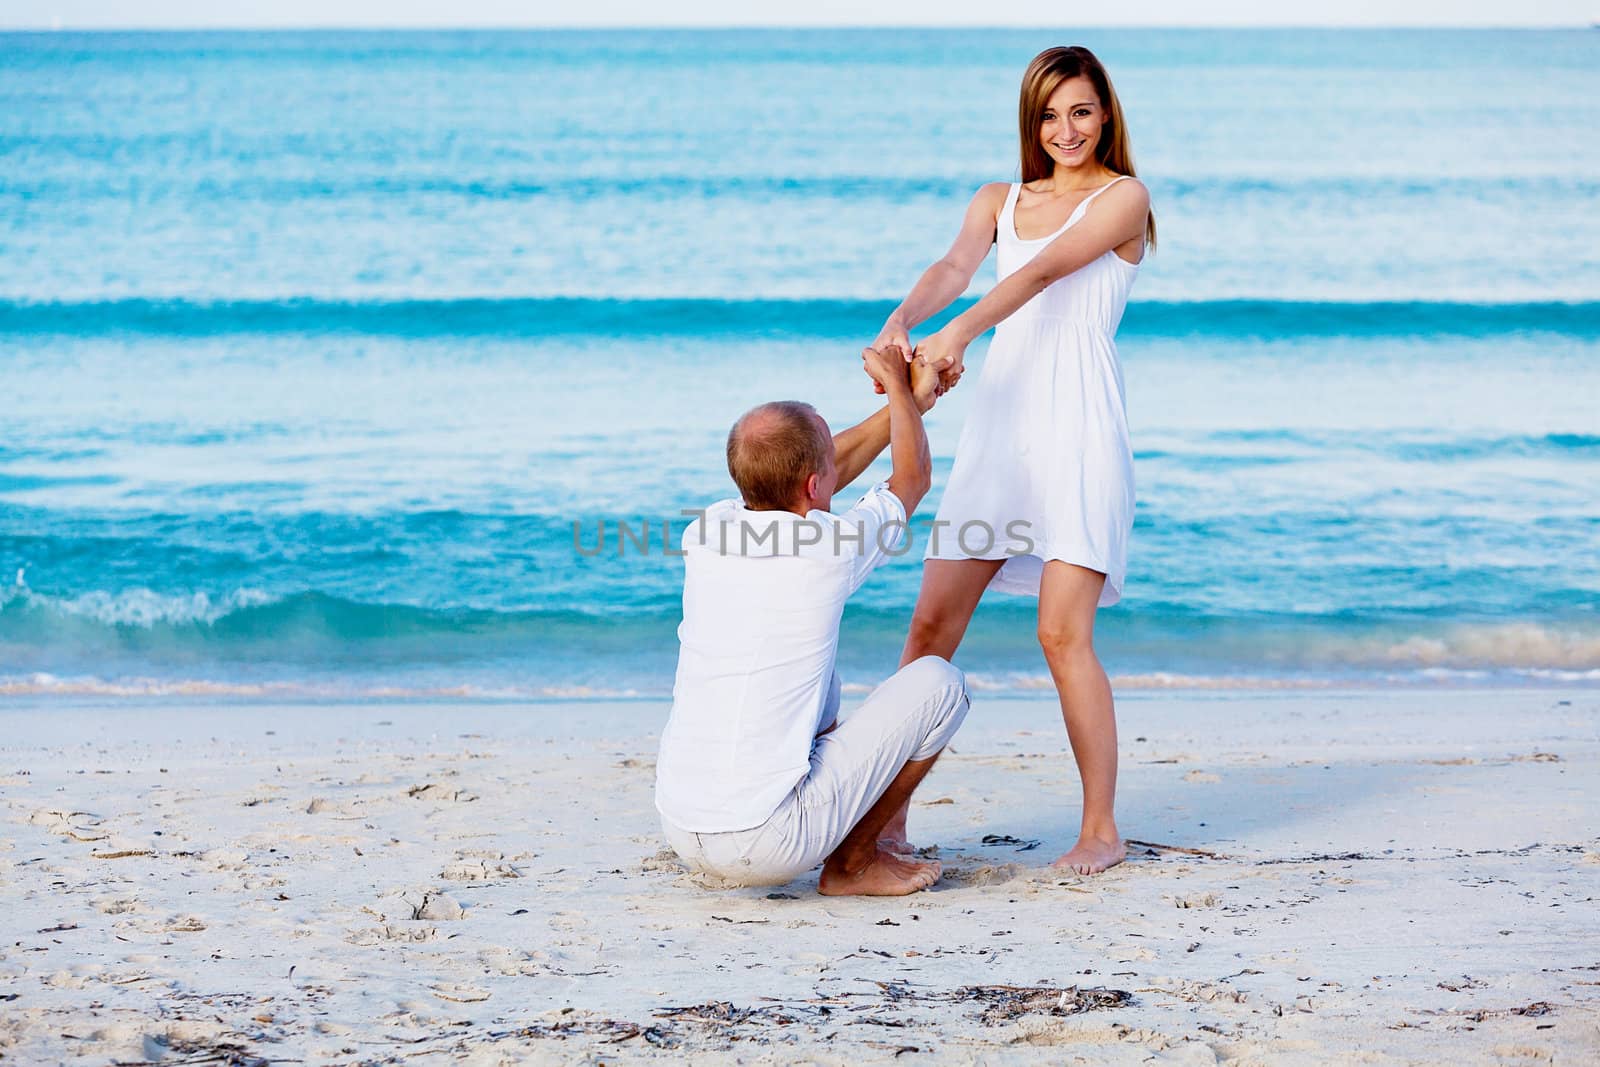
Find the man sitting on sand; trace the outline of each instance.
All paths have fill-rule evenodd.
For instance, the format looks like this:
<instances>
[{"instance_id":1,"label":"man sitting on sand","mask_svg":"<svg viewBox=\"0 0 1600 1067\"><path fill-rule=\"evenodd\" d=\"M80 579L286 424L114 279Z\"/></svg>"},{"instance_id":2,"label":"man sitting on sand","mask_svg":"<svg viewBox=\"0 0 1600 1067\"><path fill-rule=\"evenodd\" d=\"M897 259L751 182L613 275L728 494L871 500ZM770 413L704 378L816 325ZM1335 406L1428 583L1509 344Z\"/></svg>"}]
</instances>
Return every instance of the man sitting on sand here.
<instances>
[{"instance_id":1,"label":"man sitting on sand","mask_svg":"<svg viewBox=\"0 0 1600 1067\"><path fill-rule=\"evenodd\" d=\"M684 533L685 585L674 703L659 749L656 801L667 840L689 866L741 885L785 884L822 862L818 891L831 895L905 895L931 886L941 873L938 863L908 860L878 847L879 835L888 820L908 799L960 725L968 707L964 676L945 660L931 655L910 663L876 689L853 714L836 722L841 690L835 663L843 605L877 565L904 545L909 517L930 486L931 463L921 415L934 404L938 374L921 366L910 369L898 346L864 352L868 372L887 391L888 407L835 437L810 405L784 401L757 406L735 423L727 442L728 467L743 497L713 504ZM841 516L829 512L834 491L857 477L889 445L892 473Z\"/></svg>"}]
</instances>

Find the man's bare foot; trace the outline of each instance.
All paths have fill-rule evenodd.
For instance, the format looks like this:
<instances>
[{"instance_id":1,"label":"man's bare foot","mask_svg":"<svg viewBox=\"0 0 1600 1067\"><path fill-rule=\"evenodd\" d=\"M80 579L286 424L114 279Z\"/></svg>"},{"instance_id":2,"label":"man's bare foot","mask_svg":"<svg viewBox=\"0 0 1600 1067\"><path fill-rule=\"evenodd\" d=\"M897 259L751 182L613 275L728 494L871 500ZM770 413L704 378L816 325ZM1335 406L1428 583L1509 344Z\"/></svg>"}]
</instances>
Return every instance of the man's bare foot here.
<instances>
[{"instance_id":1,"label":"man's bare foot","mask_svg":"<svg viewBox=\"0 0 1600 1067\"><path fill-rule=\"evenodd\" d=\"M1127 850L1120 838L1102 838L1085 836L1080 838L1074 848L1056 860L1052 866L1059 869L1069 869L1081 875L1097 874L1124 861Z\"/></svg>"},{"instance_id":2,"label":"man's bare foot","mask_svg":"<svg viewBox=\"0 0 1600 1067\"><path fill-rule=\"evenodd\" d=\"M914 862L903 859L879 848L875 857L866 867L851 873L831 859L823 866L818 885L819 893L826 895L902 896L926 889L939 879L943 869L938 862Z\"/></svg>"}]
</instances>

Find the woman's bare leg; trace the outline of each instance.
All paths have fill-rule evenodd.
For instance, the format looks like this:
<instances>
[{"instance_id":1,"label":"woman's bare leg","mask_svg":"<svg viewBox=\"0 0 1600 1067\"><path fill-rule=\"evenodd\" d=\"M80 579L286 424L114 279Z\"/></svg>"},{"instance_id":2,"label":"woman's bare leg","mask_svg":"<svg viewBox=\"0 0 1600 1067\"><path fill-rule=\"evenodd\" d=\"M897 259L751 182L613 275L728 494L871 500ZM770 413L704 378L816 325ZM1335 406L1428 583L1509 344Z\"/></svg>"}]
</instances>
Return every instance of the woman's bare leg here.
<instances>
[{"instance_id":1,"label":"woman's bare leg","mask_svg":"<svg viewBox=\"0 0 1600 1067\"><path fill-rule=\"evenodd\" d=\"M925 655L935 655L951 661L985 589L1004 560L927 560L924 564L923 580L900 663L901 668ZM909 798L889 819L879 838L884 848L902 854L914 851L906 838Z\"/></svg>"},{"instance_id":2,"label":"woman's bare leg","mask_svg":"<svg viewBox=\"0 0 1600 1067\"><path fill-rule=\"evenodd\" d=\"M1105 580L1104 574L1060 561L1048 561L1045 566L1040 590L1038 637L1058 692L1071 747L1080 773L1084 793L1080 836L1076 845L1053 864L1083 874L1095 874L1121 862L1127 854L1113 816L1118 761L1116 725L1111 687L1093 648L1093 627L1099 597Z\"/></svg>"}]
</instances>

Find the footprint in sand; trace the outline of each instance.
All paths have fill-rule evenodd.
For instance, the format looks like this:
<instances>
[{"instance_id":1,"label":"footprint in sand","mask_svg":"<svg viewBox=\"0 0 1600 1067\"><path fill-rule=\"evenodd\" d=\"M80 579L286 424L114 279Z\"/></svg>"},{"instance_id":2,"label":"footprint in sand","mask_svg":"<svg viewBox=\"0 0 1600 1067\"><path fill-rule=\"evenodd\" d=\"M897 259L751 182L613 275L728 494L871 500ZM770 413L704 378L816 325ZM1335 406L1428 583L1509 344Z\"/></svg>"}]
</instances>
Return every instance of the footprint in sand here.
<instances>
[{"instance_id":1,"label":"footprint in sand","mask_svg":"<svg viewBox=\"0 0 1600 1067\"><path fill-rule=\"evenodd\" d=\"M32 813L29 823L45 827L49 832L65 836L78 841L91 842L104 841L109 835L98 828L103 819L94 813L56 809L41 809Z\"/></svg>"},{"instance_id":2,"label":"footprint in sand","mask_svg":"<svg viewBox=\"0 0 1600 1067\"><path fill-rule=\"evenodd\" d=\"M73 973L67 970L60 970L42 979L43 984L52 988L69 989L80 989L86 986L91 979L87 976Z\"/></svg>"},{"instance_id":3,"label":"footprint in sand","mask_svg":"<svg viewBox=\"0 0 1600 1067\"><path fill-rule=\"evenodd\" d=\"M521 878L521 874L513 867L500 863L491 864L484 860L463 860L448 865L440 873L439 877L445 880L467 882L480 882Z\"/></svg>"},{"instance_id":4,"label":"footprint in sand","mask_svg":"<svg viewBox=\"0 0 1600 1067\"><path fill-rule=\"evenodd\" d=\"M478 962L483 965L483 969L494 974L501 974L512 977L538 974L543 969L527 952L514 952L502 945L495 945L478 953Z\"/></svg>"},{"instance_id":5,"label":"footprint in sand","mask_svg":"<svg viewBox=\"0 0 1600 1067\"><path fill-rule=\"evenodd\" d=\"M1156 959L1157 955L1154 951L1140 946L1128 944L1110 944L1103 949L1103 955L1111 959L1121 962L1144 961Z\"/></svg>"},{"instance_id":6,"label":"footprint in sand","mask_svg":"<svg viewBox=\"0 0 1600 1067\"><path fill-rule=\"evenodd\" d=\"M238 888L242 891L256 891L281 887L288 883L285 879L273 876L264 877L247 877L240 879Z\"/></svg>"},{"instance_id":7,"label":"footprint in sand","mask_svg":"<svg viewBox=\"0 0 1600 1067\"><path fill-rule=\"evenodd\" d=\"M367 800L360 798L354 798L345 803L336 802L325 797L313 797L304 808L305 813L315 815L320 814L343 820L356 820L370 817Z\"/></svg>"},{"instance_id":8,"label":"footprint in sand","mask_svg":"<svg viewBox=\"0 0 1600 1067\"><path fill-rule=\"evenodd\" d=\"M458 1003L474 1003L488 1000L491 995L489 991L470 985L455 983L442 983L430 987L435 996L443 1000Z\"/></svg>"},{"instance_id":9,"label":"footprint in sand","mask_svg":"<svg viewBox=\"0 0 1600 1067\"><path fill-rule=\"evenodd\" d=\"M466 803L479 799L476 795L462 789L458 789L437 783L427 783L411 787L406 791L409 798L442 802Z\"/></svg>"},{"instance_id":10,"label":"footprint in sand","mask_svg":"<svg viewBox=\"0 0 1600 1067\"><path fill-rule=\"evenodd\" d=\"M144 1035L144 1056L146 1060L161 1061L171 1052L198 1054L205 1058L185 1058L174 1062L220 1062L214 1056L205 1055L235 1032L232 1025L221 1021L186 1019L158 1025L157 1029Z\"/></svg>"},{"instance_id":11,"label":"footprint in sand","mask_svg":"<svg viewBox=\"0 0 1600 1067\"><path fill-rule=\"evenodd\" d=\"M202 853L199 859L216 870L227 870L236 871L248 869L249 864L249 853L243 850L235 849L213 849Z\"/></svg>"},{"instance_id":12,"label":"footprint in sand","mask_svg":"<svg viewBox=\"0 0 1600 1067\"><path fill-rule=\"evenodd\" d=\"M397 891L387 894L380 900L381 910L364 909L386 923L396 921L452 921L464 919L467 914L456 901L439 891L410 889Z\"/></svg>"},{"instance_id":13,"label":"footprint in sand","mask_svg":"<svg viewBox=\"0 0 1600 1067\"><path fill-rule=\"evenodd\" d=\"M466 911L455 901L444 894L429 893L414 910L413 919L427 921L451 921L463 919Z\"/></svg>"},{"instance_id":14,"label":"footprint in sand","mask_svg":"<svg viewBox=\"0 0 1600 1067\"><path fill-rule=\"evenodd\" d=\"M1220 776L1215 774L1198 770L1192 770L1183 776L1183 780L1187 782L1205 784L1213 784L1218 783L1222 780Z\"/></svg>"},{"instance_id":15,"label":"footprint in sand","mask_svg":"<svg viewBox=\"0 0 1600 1067\"><path fill-rule=\"evenodd\" d=\"M277 795L285 791L285 787L280 785L259 782L252 792L239 802L242 807L254 807L276 802L281 798Z\"/></svg>"},{"instance_id":16,"label":"footprint in sand","mask_svg":"<svg viewBox=\"0 0 1600 1067\"><path fill-rule=\"evenodd\" d=\"M347 943L360 946L368 946L388 942L425 942L433 940L437 935L437 928L433 926L395 925L387 925L349 932L343 940Z\"/></svg>"},{"instance_id":17,"label":"footprint in sand","mask_svg":"<svg viewBox=\"0 0 1600 1067\"><path fill-rule=\"evenodd\" d=\"M1152 980L1152 988L1188 1002L1217 1002L1244 1003L1247 999L1245 993L1227 986L1203 981L1192 980L1175 977L1159 977Z\"/></svg>"},{"instance_id":18,"label":"footprint in sand","mask_svg":"<svg viewBox=\"0 0 1600 1067\"><path fill-rule=\"evenodd\" d=\"M565 932L579 932L587 930L591 925L589 920L580 913L568 911L558 911L550 914L548 921L552 929Z\"/></svg>"},{"instance_id":19,"label":"footprint in sand","mask_svg":"<svg viewBox=\"0 0 1600 1067\"><path fill-rule=\"evenodd\" d=\"M782 968L782 974L801 977L821 974L830 970L835 962L831 956L815 953L797 953L792 957L795 961L792 965Z\"/></svg>"},{"instance_id":20,"label":"footprint in sand","mask_svg":"<svg viewBox=\"0 0 1600 1067\"><path fill-rule=\"evenodd\" d=\"M396 1001L396 1010L380 1017L385 1026L397 1030L407 1039L418 1037L433 1037L446 1028L446 1019L435 1014L442 1006L436 1003L429 1004L413 1000Z\"/></svg>"},{"instance_id":21,"label":"footprint in sand","mask_svg":"<svg viewBox=\"0 0 1600 1067\"><path fill-rule=\"evenodd\" d=\"M996 865L984 865L973 868L950 867L945 869L940 884L959 887L982 887L1003 884L1017 878L1023 874L1025 869L1020 864L1011 863Z\"/></svg>"},{"instance_id":22,"label":"footprint in sand","mask_svg":"<svg viewBox=\"0 0 1600 1067\"><path fill-rule=\"evenodd\" d=\"M110 915L116 915L134 912L140 909L139 901L135 898L127 897L104 897L93 902L93 906L102 913Z\"/></svg>"}]
</instances>

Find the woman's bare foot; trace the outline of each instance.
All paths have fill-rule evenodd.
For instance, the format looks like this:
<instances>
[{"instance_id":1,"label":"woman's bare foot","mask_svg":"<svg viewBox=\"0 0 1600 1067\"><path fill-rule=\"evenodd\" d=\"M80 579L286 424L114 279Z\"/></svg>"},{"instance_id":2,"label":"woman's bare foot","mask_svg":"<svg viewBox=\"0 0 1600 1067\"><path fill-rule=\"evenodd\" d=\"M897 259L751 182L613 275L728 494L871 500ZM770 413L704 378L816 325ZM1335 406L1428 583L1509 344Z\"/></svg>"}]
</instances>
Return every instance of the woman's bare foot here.
<instances>
[{"instance_id":1,"label":"woman's bare foot","mask_svg":"<svg viewBox=\"0 0 1600 1067\"><path fill-rule=\"evenodd\" d=\"M846 870L842 863L835 863L832 858L824 864L819 881L818 891L824 895L902 896L926 889L939 879L943 869L938 862L914 862L903 859L880 848L874 857L866 866L855 871Z\"/></svg>"},{"instance_id":2,"label":"woman's bare foot","mask_svg":"<svg viewBox=\"0 0 1600 1067\"><path fill-rule=\"evenodd\" d=\"M898 856L907 857L916 856L918 848L908 841L903 834L896 836L881 836L877 843L880 850L888 852Z\"/></svg>"},{"instance_id":3,"label":"woman's bare foot","mask_svg":"<svg viewBox=\"0 0 1600 1067\"><path fill-rule=\"evenodd\" d=\"M905 857L914 856L918 850L908 839L907 826L909 805L905 805L896 810L880 832L877 844L880 849Z\"/></svg>"},{"instance_id":4,"label":"woman's bare foot","mask_svg":"<svg viewBox=\"0 0 1600 1067\"><path fill-rule=\"evenodd\" d=\"M1120 837L1106 838L1082 836L1074 848L1053 862L1053 868L1068 869L1082 875L1096 874L1123 862L1126 856L1126 849Z\"/></svg>"}]
</instances>

